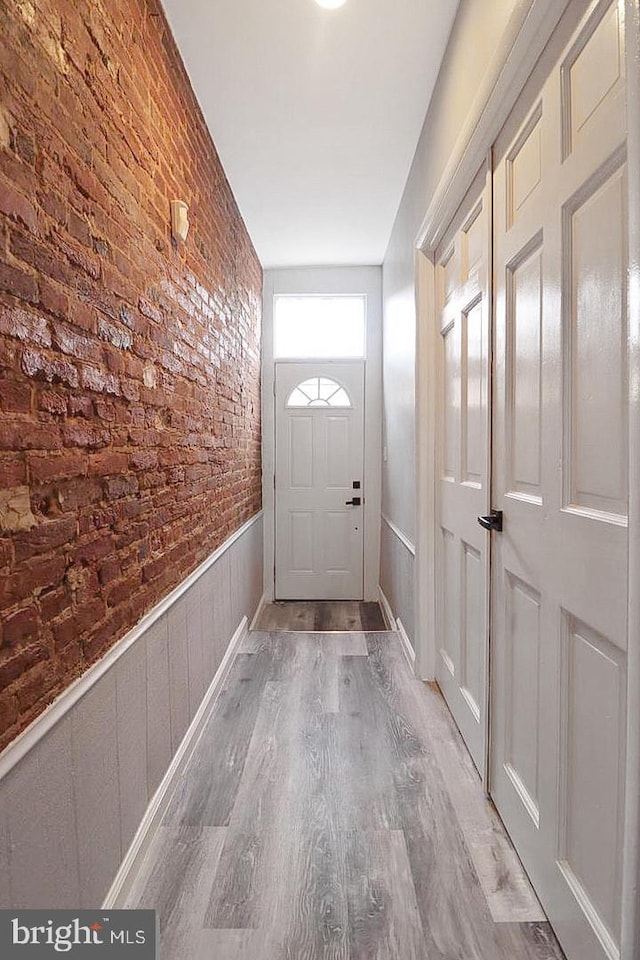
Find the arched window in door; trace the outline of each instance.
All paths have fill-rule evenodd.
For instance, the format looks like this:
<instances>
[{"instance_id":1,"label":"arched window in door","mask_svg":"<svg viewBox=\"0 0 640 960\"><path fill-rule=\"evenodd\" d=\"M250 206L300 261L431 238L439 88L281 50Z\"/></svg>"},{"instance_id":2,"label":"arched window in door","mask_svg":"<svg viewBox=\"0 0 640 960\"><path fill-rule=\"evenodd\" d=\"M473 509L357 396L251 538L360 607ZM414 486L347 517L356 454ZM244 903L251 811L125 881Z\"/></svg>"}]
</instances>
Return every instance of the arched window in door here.
<instances>
[{"instance_id":1,"label":"arched window in door","mask_svg":"<svg viewBox=\"0 0 640 960\"><path fill-rule=\"evenodd\" d=\"M352 404L347 392L339 383L332 379L324 377L313 377L298 384L289 395L286 405L289 408L312 407L352 408Z\"/></svg>"}]
</instances>

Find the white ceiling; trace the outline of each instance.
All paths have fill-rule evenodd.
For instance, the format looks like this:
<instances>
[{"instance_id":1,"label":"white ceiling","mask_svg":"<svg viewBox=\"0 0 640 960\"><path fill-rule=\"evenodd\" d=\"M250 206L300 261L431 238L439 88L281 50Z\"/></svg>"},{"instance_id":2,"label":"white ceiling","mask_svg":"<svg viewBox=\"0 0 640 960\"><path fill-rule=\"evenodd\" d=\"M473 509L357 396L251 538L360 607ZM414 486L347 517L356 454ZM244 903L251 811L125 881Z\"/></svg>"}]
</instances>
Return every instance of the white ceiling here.
<instances>
[{"instance_id":1,"label":"white ceiling","mask_svg":"<svg viewBox=\"0 0 640 960\"><path fill-rule=\"evenodd\" d=\"M312 0L163 0L165 10L237 201L264 267L335 264L381 264L458 2L458 0L349 0L338 10L323 10Z\"/></svg>"}]
</instances>

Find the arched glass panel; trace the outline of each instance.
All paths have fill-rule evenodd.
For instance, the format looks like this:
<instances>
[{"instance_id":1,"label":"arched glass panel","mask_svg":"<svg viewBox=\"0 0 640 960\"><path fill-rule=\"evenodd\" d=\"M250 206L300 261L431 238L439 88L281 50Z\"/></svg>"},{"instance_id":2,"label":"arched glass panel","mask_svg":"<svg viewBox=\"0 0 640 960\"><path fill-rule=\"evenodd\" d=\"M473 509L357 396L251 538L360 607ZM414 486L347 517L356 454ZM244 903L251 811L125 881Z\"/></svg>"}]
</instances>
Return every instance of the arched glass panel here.
<instances>
[{"instance_id":1,"label":"arched glass panel","mask_svg":"<svg viewBox=\"0 0 640 960\"><path fill-rule=\"evenodd\" d=\"M313 377L299 384L293 389L287 401L286 407L333 407L350 408L352 404L346 390L338 383L330 378L320 377Z\"/></svg>"}]
</instances>

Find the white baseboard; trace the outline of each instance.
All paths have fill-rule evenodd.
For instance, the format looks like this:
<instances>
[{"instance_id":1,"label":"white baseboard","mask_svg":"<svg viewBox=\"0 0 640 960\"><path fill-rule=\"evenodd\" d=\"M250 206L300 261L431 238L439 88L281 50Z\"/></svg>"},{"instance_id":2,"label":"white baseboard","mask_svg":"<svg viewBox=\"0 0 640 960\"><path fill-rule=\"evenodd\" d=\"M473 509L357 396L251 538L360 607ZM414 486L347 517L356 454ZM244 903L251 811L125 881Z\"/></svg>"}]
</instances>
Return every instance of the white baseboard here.
<instances>
[{"instance_id":1,"label":"white baseboard","mask_svg":"<svg viewBox=\"0 0 640 960\"><path fill-rule=\"evenodd\" d=\"M412 671L415 672L415 663L416 657L414 648L408 635L400 619L396 619L397 629L402 645L403 651Z\"/></svg>"},{"instance_id":2,"label":"white baseboard","mask_svg":"<svg viewBox=\"0 0 640 960\"><path fill-rule=\"evenodd\" d=\"M400 618L395 618L389 601L380 585L378 588L379 601L385 621L389 630L397 632L401 641L402 648L406 658L412 671L415 672L415 667L416 657L414 648Z\"/></svg>"},{"instance_id":3,"label":"white baseboard","mask_svg":"<svg viewBox=\"0 0 640 960\"><path fill-rule=\"evenodd\" d=\"M378 599L387 628L391 631L396 631L397 629L396 623L391 606L381 586L378 586Z\"/></svg>"},{"instance_id":4,"label":"white baseboard","mask_svg":"<svg viewBox=\"0 0 640 960\"><path fill-rule=\"evenodd\" d=\"M265 606L267 603L271 602L271 599L269 591L265 591L262 595L255 612L249 628L250 631L254 631Z\"/></svg>"},{"instance_id":5,"label":"white baseboard","mask_svg":"<svg viewBox=\"0 0 640 960\"><path fill-rule=\"evenodd\" d=\"M218 669L174 757L148 807L102 905L103 909L116 909L122 906L132 886L143 859L164 816L178 779L188 763L204 730L211 708L225 681L239 646L247 633L248 619L245 615L233 635Z\"/></svg>"}]
</instances>

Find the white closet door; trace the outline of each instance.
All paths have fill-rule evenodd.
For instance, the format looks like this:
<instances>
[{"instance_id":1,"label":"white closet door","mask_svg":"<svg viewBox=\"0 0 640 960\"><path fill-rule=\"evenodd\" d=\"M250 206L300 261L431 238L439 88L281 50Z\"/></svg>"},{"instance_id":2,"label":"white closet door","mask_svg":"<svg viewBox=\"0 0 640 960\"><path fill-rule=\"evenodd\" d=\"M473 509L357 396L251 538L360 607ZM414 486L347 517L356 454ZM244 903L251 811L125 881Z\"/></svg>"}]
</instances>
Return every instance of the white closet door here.
<instances>
[{"instance_id":1,"label":"white closet door","mask_svg":"<svg viewBox=\"0 0 640 960\"><path fill-rule=\"evenodd\" d=\"M486 515L489 508L489 366L490 292L488 283L490 239L490 178L482 171L470 191L460 213L436 255L440 327L440 397L438 425L438 457L436 581L436 615L438 642L437 680L481 776L485 773L487 710L486 698L489 536L477 523L477 514Z\"/></svg>"},{"instance_id":2,"label":"white closet door","mask_svg":"<svg viewBox=\"0 0 640 960\"><path fill-rule=\"evenodd\" d=\"M627 253L623 22L623 3L592 3L519 130L509 124L495 151L495 362L493 451L494 506L504 511L504 532L493 535L492 580L492 795L570 960L602 960L619 956L625 725L627 572Z\"/></svg>"}]
</instances>

